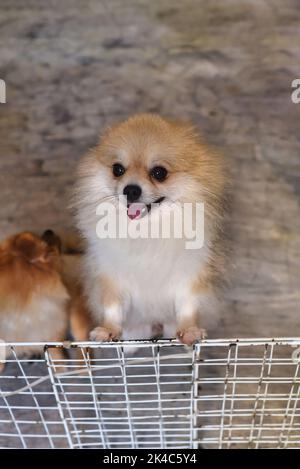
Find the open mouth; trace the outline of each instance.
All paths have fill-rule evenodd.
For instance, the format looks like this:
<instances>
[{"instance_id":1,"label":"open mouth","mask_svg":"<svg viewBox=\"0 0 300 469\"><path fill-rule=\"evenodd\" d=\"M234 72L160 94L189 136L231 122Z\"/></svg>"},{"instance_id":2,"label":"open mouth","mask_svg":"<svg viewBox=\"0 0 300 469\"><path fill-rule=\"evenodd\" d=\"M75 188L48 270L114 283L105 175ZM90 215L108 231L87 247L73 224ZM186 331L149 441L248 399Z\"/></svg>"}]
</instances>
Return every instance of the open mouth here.
<instances>
[{"instance_id":1,"label":"open mouth","mask_svg":"<svg viewBox=\"0 0 300 469\"><path fill-rule=\"evenodd\" d=\"M135 219L139 219L141 218L151 211L152 208L156 205L160 205L166 197L161 197L156 200L150 204L146 204L139 202L135 202L127 204L127 213L128 217L132 220Z\"/></svg>"}]
</instances>

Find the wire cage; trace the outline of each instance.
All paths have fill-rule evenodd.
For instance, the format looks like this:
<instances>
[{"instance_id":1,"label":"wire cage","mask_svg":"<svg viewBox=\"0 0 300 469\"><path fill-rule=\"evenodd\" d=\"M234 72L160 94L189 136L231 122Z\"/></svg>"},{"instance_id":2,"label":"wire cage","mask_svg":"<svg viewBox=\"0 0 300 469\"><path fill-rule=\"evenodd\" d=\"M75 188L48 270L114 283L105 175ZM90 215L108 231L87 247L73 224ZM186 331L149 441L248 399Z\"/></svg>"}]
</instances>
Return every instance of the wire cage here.
<instances>
[{"instance_id":1,"label":"wire cage","mask_svg":"<svg viewBox=\"0 0 300 469\"><path fill-rule=\"evenodd\" d=\"M282 339L252 339L206 340L196 343L192 349L186 348L176 341L131 341L111 343L43 343L35 344L18 343L2 344L6 349L6 365L0 376L0 448L9 448L241 448L300 448L300 339ZM22 353L30 346L44 350L41 356L28 358ZM57 357L57 350L67 352L65 358Z\"/></svg>"}]
</instances>

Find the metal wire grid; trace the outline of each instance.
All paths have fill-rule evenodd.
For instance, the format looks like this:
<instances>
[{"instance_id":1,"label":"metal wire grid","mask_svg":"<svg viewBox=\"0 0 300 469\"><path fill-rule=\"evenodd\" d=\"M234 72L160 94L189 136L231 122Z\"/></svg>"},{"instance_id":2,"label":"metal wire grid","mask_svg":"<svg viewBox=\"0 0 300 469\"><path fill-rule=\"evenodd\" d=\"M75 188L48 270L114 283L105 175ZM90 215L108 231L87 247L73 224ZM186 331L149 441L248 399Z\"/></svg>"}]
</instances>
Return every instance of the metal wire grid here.
<instances>
[{"instance_id":1,"label":"metal wire grid","mask_svg":"<svg viewBox=\"0 0 300 469\"><path fill-rule=\"evenodd\" d=\"M133 341L107 344L85 343L73 343L69 349L69 357L62 361L55 358L53 351L66 345L61 343L43 344L44 352L41 358L28 359L22 356L22 350L26 344L6 344L10 353L5 370L0 376L0 448L199 448L225 448L300 447L300 382L299 369L300 361L296 350L300 345L300 339L242 339L238 340L207 340L195 345L193 350L187 350L176 341L142 342Z\"/></svg>"},{"instance_id":2,"label":"metal wire grid","mask_svg":"<svg viewBox=\"0 0 300 469\"><path fill-rule=\"evenodd\" d=\"M8 359L5 371L0 377L0 431L0 447L48 447L93 448L184 448L190 447L191 435L190 417L191 409L192 353L186 353L183 347L169 341L163 343L143 342L129 342L97 345L93 343L76 345L70 350L81 353L62 362L53 357L54 346L61 348L62 344L53 344L45 348L44 357L29 362L22 357L22 347L10 344L13 355ZM65 364L65 371L60 369Z\"/></svg>"},{"instance_id":3,"label":"metal wire grid","mask_svg":"<svg viewBox=\"0 0 300 469\"><path fill-rule=\"evenodd\" d=\"M195 374L194 413L197 417L195 421L195 441L200 443L206 447L221 448L300 448L300 378L299 374L300 358L300 339L275 339L271 340L261 339L257 340L249 339L231 341L208 341L204 344L196 345Z\"/></svg>"}]
</instances>

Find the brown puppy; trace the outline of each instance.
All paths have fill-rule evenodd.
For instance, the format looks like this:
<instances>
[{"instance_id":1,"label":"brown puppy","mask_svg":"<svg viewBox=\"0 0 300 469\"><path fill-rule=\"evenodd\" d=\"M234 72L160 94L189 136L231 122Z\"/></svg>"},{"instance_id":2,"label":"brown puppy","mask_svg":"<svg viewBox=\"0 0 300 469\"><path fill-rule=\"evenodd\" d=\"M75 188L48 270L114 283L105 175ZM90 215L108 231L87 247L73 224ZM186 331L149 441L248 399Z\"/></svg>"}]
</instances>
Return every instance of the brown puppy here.
<instances>
[{"instance_id":1,"label":"brown puppy","mask_svg":"<svg viewBox=\"0 0 300 469\"><path fill-rule=\"evenodd\" d=\"M65 339L68 325L67 309L69 298L68 292L61 279L61 267L60 240L52 231L48 230L40 237L30 232L23 232L10 237L0 244L0 338L7 342L40 342L61 341ZM59 359L63 358L60 349L51 349L51 357ZM43 351L34 347L29 347L25 350L22 346L22 352L30 354Z\"/></svg>"}]
</instances>

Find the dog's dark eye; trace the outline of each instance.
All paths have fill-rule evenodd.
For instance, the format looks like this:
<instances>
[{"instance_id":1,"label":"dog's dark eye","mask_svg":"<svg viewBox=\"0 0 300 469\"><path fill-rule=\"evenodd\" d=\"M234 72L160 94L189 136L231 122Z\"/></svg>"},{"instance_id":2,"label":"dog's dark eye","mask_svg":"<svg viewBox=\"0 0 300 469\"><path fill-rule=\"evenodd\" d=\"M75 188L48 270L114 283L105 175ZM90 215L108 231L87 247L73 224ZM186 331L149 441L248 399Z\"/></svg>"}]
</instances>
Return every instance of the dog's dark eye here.
<instances>
[{"instance_id":1,"label":"dog's dark eye","mask_svg":"<svg viewBox=\"0 0 300 469\"><path fill-rule=\"evenodd\" d=\"M167 168L165 168L161 166L156 166L151 170L150 174L152 178L160 182L164 181L166 178L168 173L166 169Z\"/></svg>"},{"instance_id":2,"label":"dog's dark eye","mask_svg":"<svg viewBox=\"0 0 300 469\"><path fill-rule=\"evenodd\" d=\"M125 173L125 169L123 165L119 163L115 163L112 168L114 176L116 177L120 177L121 176Z\"/></svg>"}]
</instances>

